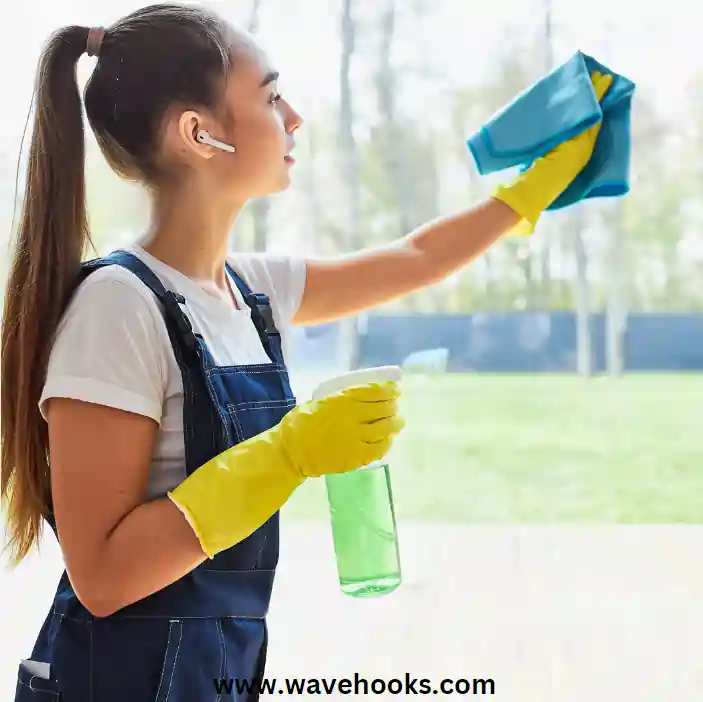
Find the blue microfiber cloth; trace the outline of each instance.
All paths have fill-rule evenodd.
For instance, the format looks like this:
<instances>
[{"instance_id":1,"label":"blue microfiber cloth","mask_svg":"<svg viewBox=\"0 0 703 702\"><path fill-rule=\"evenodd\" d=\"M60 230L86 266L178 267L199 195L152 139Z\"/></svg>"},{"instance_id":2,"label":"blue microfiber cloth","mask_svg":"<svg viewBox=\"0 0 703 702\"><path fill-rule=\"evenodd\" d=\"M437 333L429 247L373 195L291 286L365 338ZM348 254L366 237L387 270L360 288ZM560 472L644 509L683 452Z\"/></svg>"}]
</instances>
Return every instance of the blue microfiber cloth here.
<instances>
[{"instance_id":1,"label":"blue microfiber cloth","mask_svg":"<svg viewBox=\"0 0 703 702\"><path fill-rule=\"evenodd\" d=\"M588 198L623 196L629 192L631 137L631 106L635 84L579 51L568 61L538 81L492 117L467 143L480 174L485 175L518 165L524 171L537 159L558 145L593 125L602 117L603 123L590 161L570 185L548 209L557 210ZM601 104L597 101L590 77L595 70L612 75L613 81Z\"/></svg>"}]
</instances>

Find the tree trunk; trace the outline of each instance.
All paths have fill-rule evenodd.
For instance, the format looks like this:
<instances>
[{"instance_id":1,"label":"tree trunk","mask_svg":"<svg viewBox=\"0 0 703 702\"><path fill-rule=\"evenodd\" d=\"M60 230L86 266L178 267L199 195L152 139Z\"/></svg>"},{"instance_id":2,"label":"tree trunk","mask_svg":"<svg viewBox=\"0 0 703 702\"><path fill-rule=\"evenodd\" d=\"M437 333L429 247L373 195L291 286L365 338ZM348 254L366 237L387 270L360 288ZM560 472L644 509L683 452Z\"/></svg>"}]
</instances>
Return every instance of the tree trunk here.
<instances>
[{"instance_id":1,"label":"tree trunk","mask_svg":"<svg viewBox=\"0 0 703 702\"><path fill-rule=\"evenodd\" d=\"M610 238L610 249L608 263L608 298L606 316L606 364L609 375L616 377L621 375L624 370L624 340L627 320L625 296L625 254L623 236L622 218L623 212L621 202L615 200L610 211L611 216L607 218ZM612 24L606 19L604 26L604 52L608 61L612 54Z\"/></svg>"},{"instance_id":2,"label":"tree trunk","mask_svg":"<svg viewBox=\"0 0 703 702\"><path fill-rule=\"evenodd\" d=\"M262 0L252 0L252 4L251 8L249 21L248 30L252 35L257 33L258 29L260 8L261 8Z\"/></svg>"},{"instance_id":3,"label":"tree trunk","mask_svg":"<svg viewBox=\"0 0 703 702\"><path fill-rule=\"evenodd\" d=\"M543 228L541 235L544 241L540 253L540 276L541 298L541 307L546 310L552 306L552 289L551 266L552 240L553 242L551 223L544 221L542 224Z\"/></svg>"},{"instance_id":4,"label":"tree trunk","mask_svg":"<svg viewBox=\"0 0 703 702\"><path fill-rule=\"evenodd\" d=\"M553 240L551 223L543 220L541 236L544 242L540 252L540 271L541 305L545 310L551 306L551 253ZM553 38L553 13L552 0L544 0L544 33L545 37L544 46L545 53L544 60L545 74L551 71L554 63Z\"/></svg>"},{"instance_id":5,"label":"tree trunk","mask_svg":"<svg viewBox=\"0 0 703 702\"><path fill-rule=\"evenodd\" d=\"M608 260L608 299L606 321L606 357L608 373L614 377L620 376L624 371L624 346L627 318L624 284L625 256L625 249L621 227L622 207L621 202L614 202L613 207L613 216L610 220L609 232L611 245Z\"/></svg>"},{"instance_id":6,"label":"tree trunk","mask_svg":"<svg viewBox=\"0 0 703 702\"><path fill-rule=\"evenodd\" d=\"M343 0L341 24L341 42L342 48L340 72L340 98L339 131L340 150L343 185L346 195L346 206L347 212L346 223L348 234L347 248L353 252L361 247L361 205L359 169L357 147L353 129L354 121L353 100L351 84L351 67L355 46L355 23L353 15L353 0ZM348 351L349 369L357 368L359 361L359 338L356 318L353 317L343 321L343 343Z\"/></svg>"},{"instance_id":7,"label":"tree trunk","mask_svg":"<svg viewBox=\"0 0 703 702\"><path fill-rule=\"evenodd\" d=\"M573 231L573 248L576 265L575 300L577 343L577 373L583 377L590 377L592 373L592 347L588 271L588 258L583 234L584 224L583 215L575 210L572 221Z\"/></svg>"},{"instance_id":8,"label":"tree trunk","mask_svg":"<svg viewBox=\"0 0 703 702\"><path fill-rule=\"evenodd\" d=\"M397 75L392 66L391 59L396 26L396 0L386 0L380 17L381 37L376 75L376 88L379 110L382 120L381 134L383 135L383 156L389 180L393 187L397 215L398 231L393 235L403 236L411 231L418 223L413 215L414 203L409 170L404 158L403 137L402 130L397 121L396 109Z\"/></svg>"},{"instance_id":9,"label":"tree trunk","mask_svg":"<svg viewBox=\"0 0 703 702\"><path fill-rule=\"evenodd\" d=\"M265 197L260 197L252 203L251 214L252 218L254 235L253 240L253 250L260 252L266 252L268 243L268 230L270 207L270 203L269 199ZM253 36L258 31L259 21L259 16L262 0L252 0L252 4L248 26L248 30Z\"/></svg>"}]
</instances>

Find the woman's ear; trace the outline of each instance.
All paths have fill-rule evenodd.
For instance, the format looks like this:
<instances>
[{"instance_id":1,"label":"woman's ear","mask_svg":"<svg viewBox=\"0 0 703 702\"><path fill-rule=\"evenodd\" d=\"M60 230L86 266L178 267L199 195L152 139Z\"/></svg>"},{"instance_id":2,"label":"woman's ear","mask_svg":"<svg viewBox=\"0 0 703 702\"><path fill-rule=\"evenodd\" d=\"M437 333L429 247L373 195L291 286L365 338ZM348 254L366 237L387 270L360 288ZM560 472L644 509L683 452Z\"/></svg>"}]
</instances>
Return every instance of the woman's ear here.
<instances>
[{"instance_id":1,"label":"woman's ear","mask_svg":"<svg viewBox=\"0 0 703 702\"><path fill-rule=\"evenodd\" d=\"M194 111L185 111L179 115L177 121L173 124L172 137L173 142L178 152L184 156L196 156L207 159L211 158L215 153L215 147L200 141L197 136L200 131L208 128L205 125L206 121L203 115Z\"/></svg>"}]
</instances>

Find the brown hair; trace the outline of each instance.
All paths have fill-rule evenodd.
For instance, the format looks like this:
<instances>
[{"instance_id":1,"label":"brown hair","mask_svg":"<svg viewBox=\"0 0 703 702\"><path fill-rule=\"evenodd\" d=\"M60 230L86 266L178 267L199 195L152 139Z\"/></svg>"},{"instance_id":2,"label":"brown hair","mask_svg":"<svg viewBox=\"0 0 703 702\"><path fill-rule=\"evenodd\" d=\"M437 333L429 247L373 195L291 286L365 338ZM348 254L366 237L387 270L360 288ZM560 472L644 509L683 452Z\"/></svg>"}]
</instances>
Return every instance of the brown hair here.
<instances>
[{"instance_id":1,"label":"brown hair","mask_svg":"<svg viewBox=\"0 0 703 702\"><path fill-rule=\"evenodd\" d=\"M48 429L38 408L54 335L73 292L82 260L90 241L85 200L84 135L81 101L76 76L77 62L86 49L89 28L70 25L52 34L37 67L36 106L23 206L4 303L0 389L1 442L0 495L6 508L9 529L8 546L14 563L19 563L37 543L50 506ZM165 112L171 105L218 110L230 62L228 28L217 16L198 8L174 4L146 6L106 29L95 68L83 94L87 117L105 158L119 175L154 185L160 176L156 155L159 131Z\"/></svg>"}]
</instances>

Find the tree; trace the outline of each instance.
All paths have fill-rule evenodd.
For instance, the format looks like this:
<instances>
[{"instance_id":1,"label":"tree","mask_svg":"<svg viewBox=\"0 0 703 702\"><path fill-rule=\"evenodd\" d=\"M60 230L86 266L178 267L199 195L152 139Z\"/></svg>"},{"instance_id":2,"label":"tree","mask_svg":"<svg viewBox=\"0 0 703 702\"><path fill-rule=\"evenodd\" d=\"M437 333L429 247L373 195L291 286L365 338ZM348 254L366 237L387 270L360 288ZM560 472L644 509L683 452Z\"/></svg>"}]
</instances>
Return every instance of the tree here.
<instances>
[{"instance_id":1,"label":"tree","mask_svg":"<svg viewBox=\"0 0 703 702\"><path fill-rule=\"evenodd\" d=\"M270 213L270 200L266 197L259 197L251 204L251 213L253 229L253 247L255 251L266 251L268 242L269 215ZM258 30L261 5L263 0L252 0L252 3L248 25L248 31L252 34L256 34Z\"/></svg>"},{"instance_id":2,"label":"tree","mask_svg":"<svg viewBox=\"0 0 703 702\"><path fill-rule=\"evenodd\" d=\"M353 0L343 0L340 26L341 40L339 127L338 137L339 141L340 161L346 204L345 224L348 232L347 250L359 249L363 240L361 202L361 185L360 181L357 145L354 132L354 116L353 93L351 83L351 73L354 54L356 37ZM356 319L352 317L342 323L345 348L349 348L349 364L352 369L357 367L359 354L359 339Z\"/></svg>"},{"instance_id":3,"label":"tree","mask_svg":"<svg viewBox=\"0 0 703 702\"><path fill-rule=\"evenodd\" d=\"M145 225L148 219L149 204L147 195L139 184L124 180L113 172L98 147L95 140L92 136L86 140L86 197L91 237L97 251L90 250L86 252L89 258L97 254L102 255L132 239L135 233Z\"/></svg>"},{"instance_id":4,"label":"tree","mask_svg":"<svg viewBox=\"0 0 703 702\"><path fill-rule=\"evenodd\" d=\"M686 196L686 175L680 162L671 158L671 150L667 148L670 128L645 98L637 99L637 109L633 111L632 132L633 151L632 168L633 191L620 203L621 211L618 215L621 227L619 232L612 233L621 237L623 245L627 244L627 262L626 271L629 294L633 307L649 309L681 305L684 300L678 299L681 283L678 279L677 265L680 247L685 231L682 204Z\"/></svg>"},{"instance_id":5,"label":"tree","mask_svg":"<svg viewBox=\"0 0 703 702\"><path fill-rule=\"evenodd\" d=\"M576 273L574 281L575 289L576 329L576 351L577 373L583 377L590 377L593 371L592 366L592 346L590 300L590 290L588 272L589 259L584 236L585 218L579 205L569 216L569 226L572 236L572 247L575 264Z\"/></svg>"}]
</instances>

